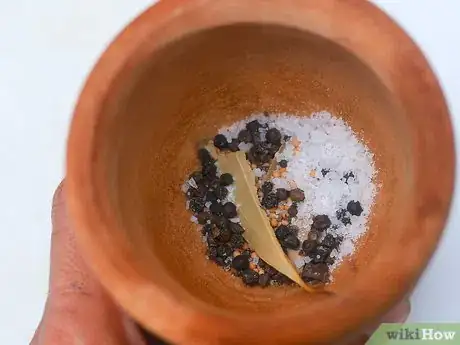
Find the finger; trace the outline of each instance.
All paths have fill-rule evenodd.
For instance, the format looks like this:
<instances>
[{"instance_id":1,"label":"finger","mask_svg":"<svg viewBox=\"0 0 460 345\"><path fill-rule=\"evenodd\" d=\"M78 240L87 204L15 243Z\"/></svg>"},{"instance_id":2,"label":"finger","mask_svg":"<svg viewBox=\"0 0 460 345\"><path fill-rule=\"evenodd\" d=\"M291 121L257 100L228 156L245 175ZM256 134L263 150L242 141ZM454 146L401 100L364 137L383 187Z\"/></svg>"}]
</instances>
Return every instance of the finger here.
<instances>
[{"instance_id":1,"label":"finger","mask_svg":"<svg viewBox=\"0 0 460 345\"><path fill-rule=\"evenodd\" d=\"M403 301L398 304L387 313L382 319L381 323L404 323L407 319L410 313L411 309L411 307L409 299L404 299Z\"/></svg>"},{"instance_id":2,"label":"finger","mask_svg":"<svg viewBox=\"0 0 460 345\"><path fill-rule=\"evenodd\" d=\"M392 308L388 313L383 316L379 322L365 329L363 334L360 340L356 342L356 345L360 344L364 344L367 340L375 331L382 323L404 323L407 319L410 313L411 308L409 299L406 298Z\"/></svg>"},{"instance_id":3,"label":"finger","mask_svg":"<svg viewBox=\"0 0 460 345\"><path fill-rule=\"evenodd\" d=\"M40 322L36 330L30 343L31 345L38 344L38 337L40 333L41 326L41 322Z\"/></svg>"},{"instance_id":4,"label":"finger","mask_svg":"<svg viewBox=\"0 0 460 345\"><path fill-rule=\"evenodd\" d=\"M126 319L120 310L110 299L88 269L78 251L74 234L69 226L65 201L65 188L62 182L56 191L53 199L52 220L53 229L52 234L50 280L50 285L48 298L43 319L32 342L33 345L68 345L72 344L97 345L105 344L116 345L134 345L143 344L128 338Z\"/></svg>"},{"instance_id":5,"label":"finger","mask_svg":"<svg viewBox=\"0 0 460 345\"><path fill-rule=\"evenodd\" d=\"M409 299L405 298L388 312L388 313L383 316L379 322L370 327L366 327L363 334L360 335L349 344L346 345L364 345L368 341L370 337L380 325L382 323L402 323L406 321L410 313L411 309Z\"/></svg>"},{"instance_id":6,"label":"finger","mask_svg":"<svg viewBox=\"0 0 460 345\"><path fill-rule=\"evenodd\" d=\"M65 200L65 196L64 183L61 183L54 194L52 210L52 230L51 253L50 283L49 294L52 301L61 303L66 302L70 303L75 301L75 295L82 296L93 296L98 297L102 292L100 286L91 275L77 250L74 233L70 228L67 217L67 212Z\"/></svg>"}]
</instances>

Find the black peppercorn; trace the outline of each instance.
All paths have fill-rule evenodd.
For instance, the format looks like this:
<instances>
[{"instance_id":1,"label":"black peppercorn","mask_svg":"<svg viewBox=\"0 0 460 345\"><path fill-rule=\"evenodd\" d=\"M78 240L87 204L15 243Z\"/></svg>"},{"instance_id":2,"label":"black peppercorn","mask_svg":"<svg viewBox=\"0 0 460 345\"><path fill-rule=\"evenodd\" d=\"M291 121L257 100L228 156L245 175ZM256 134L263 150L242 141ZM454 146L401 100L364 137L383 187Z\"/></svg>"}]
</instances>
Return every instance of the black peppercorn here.
<instances>
[{"instance_id":1,"label":"black peppercorn","mask_svg":"<svg viewBox=\"0 0 460 345\"><path fill-rule=\"evenodd\" d=\"M218 265L223 267L225 266L225 262L224 258L223 258L219 256L217 256L213 261Z\"/></svg>"},{"instance_id":2,"label":"black peppercorn","mask_svg":"<svg viewBox=\"0 0 460 345\"><path fill-rule=\"evenodd\" d=\"M325 262L327 265L333 265L335 263L335 259L336 258L328 257Z\"/></svg>"},{"instance_id":3,"label":"black peppercorn","mask_svg":"<svg viewBox=\"0 0 460 345\"><path fill-rule=\"evenodd\" d=\"M256 120L254 120L246 124L246 127L249 132L254 133L258 131L261 127L261 124Z\"/></svg>"},{"instance_id":4,"label":"black peppercorn","mask_svg":"<svg viewBox=\"0 0 460 345\"><path fill-rule=\"evenodd\" d=\"M214 137L214 146L220 149L224 149L228 147L228 142L226 137L222 134L219 134Z\"/></svg>"},{"instance_id":5,"label":"black peppercorn","mask_svg":"<svg viewBox=\"0 0 460 345\"><path fill-rule=\"evenodd\" d=\"M356 216L360 216L363 211L363 209L359 201L350 201L347 206L348 213L349 211L352 215Z\"/></svg>"},{"instance_id":6,"label":"black peppercorn","mask_svg":"<svg viewBox=\"0 0 460 345\"><path fill-rule=\"evenodd\" d=\"M272 277L274 276L279 272L276 269L271 266L267 264L267 267L265 268L265 272L269 274L271 278Z\"/></svg>"},{"instance_id":7,"label":"black peppercorn","mask_svg":"<svg viewBox=\"0 0 460 345\"><path fill-rule=\"evenodd\" d=\"M272 156L270 154L268 149L264 144L260 143L261 144L257 144L250 148L249 152L249 156L250 158L251 156L254 161L255 162L251 162L257 165L267 163L271 160Z\"/></svg>"},{"instance_id":8,"label":"black peppercorn","mask_svg":"<svg viewBox=\"0 0 460 345\"><path fill-rule=\"evenodd\" d=\"M290 194L290 199L291 197L292 201L298 201L300 202L305 200L305 196L304 191L298 188L291 190L289 194Z\"/></svg>"},{"instance_id":9,"label":"black peppercorn","mask_svg":"<svg viewBox=\"0 0 460 345\"><path fill-rule=\"evenodd\" d=\"M345 225L351 224L351 220L349 216L348 215L347 210L343 209L341 209L337 211L336 214L337 219L339 220Z\"/></svg>"},{"instance_id":10,"label":"black peppercorn","mask_svg":"<svg viewBox=\"0 0 460 345\"><path fill-rule=\"evenodd\" d=\"M309 263L304 266L301 277L305 280L312 280L319 281L323 283L327 283L329 276L329 270L326 264L322 263L314 264Z\"/></svg>"},{"instance_id":11,"label":"black peppercorn","mask_svg":"<svg viewBox=\"0 0 460 345\"><path fill-rule=\"evenodd\" d=\"M223 186L218 186L214 191L215 194L219 200L223 200L227 197L228 193L228 189L227 188Z\"/></svg>"},{"instance_id":12,"label":"black peppercorn","mask_svg":"<svg viewBox=\"0 0 460 345\"><path fill-rule=\"evenodd\" d=\"M283 159L283 161L282 159L279 163L279 166L282 168L287 168L288 164L288 161Z\"/></svg>"},{"instance_id":13,"label":"black peppercorn","mask_svg":"<svg viewBox=\"0 0 460 345\"><path fill-rule=\"evenodd\" d=\"M207 255L209 259L214 260L217 256L217 248L213 246L214 247L209 247L207 251Z\"/></svg>"},{"instance_id":14,"label":"black peppercorn","mask_svg":"<svg viewBox=\"0 0 460 345\"><path fill-rule=\"evenodd\" d=\"M208 247L216 247L217 245L217 244L213 237L211 236L207 236L207 243Z\"/></svg>"},{"instance_id":15,"label":"black peppercorn","mask_svg":"<svg viewBox=\"0 0 460 345\"><path fill-rule=\"evenodd\" d=\"M221 175L219 180L220 184L220 185L224 186L228 186L232 184L233 184L234 180L232 175L228 173L225 173Z\"/></svg>"},{"instance_id":16,"label":"black peppercorn","mask_svg":"<svg viewBox=\"0 0 460 345\"><path fill-rule=\"evenodd\" d=\"M235 218L237 215L237 210L236 205L231 202L228 202L224 204L223 209L223 213L226 218Z\"/></svg>"},{"instance_id":17,"label":"black peppercorn","mask_svg":"<svg viewBox=\"0 0 460 345\"><path fill-rule=\"evenodd\" d=\"M203 210L205 206L204 204L205 204L203 200L199 198L192 198L191 200L190 198L189 206L190 210L195 213L199 213L199 212L203 211Z\"/></svg>"},{"instance_id":18,"label":"black peppercorn","mask_svg":"<svg viewBox=\"0 0 460 345\"><path fill-rule=\"evenodd\" d=\"M327 234L323 240L322 239L321 244L330 248L333 249L337 248L340 244L342 240L342 238L338 237L339 236L335 237L331 234Z\"/></svg>"},{"instance_id":19,"label":"black peppercorn","mask_svg":"<svg viewBox=\"0 0 460 345\"><path fill-rule=\"evenodd\" d=\"M310 230L308 234L308 238L309 240L318 241L321 236L320 232L316 230L312 229L313 230Z\"/></svg>"},{"instance_id":20,"label":"black peppercorn","mask_svg":"<svg viewBox=\"0 0 460 345\"><path fill-rule=\"evenodd\" d=\"M302 244L302 250L304 254L304 255L308 255L312 252L313 252L317 245L317 242L313 240L305 240Z\"/></svg>"},{"instance_id":21,"label":"black peppercorn","mask_svg":"<svg viewBox=\"0 0 460 345\"><path fill-rule=\"evenodd\" d=\"M204 224L201 230L203 236L204 235L210 234L210 233L212 229L212 225L210 224Z\"/></svg>"},{"instance_id":22,"label":"black peppercorn","mask_svg":"<svg viewBox=\"0 0 460 345\"><path fill-rule=\"evenodd\" d=\"M256 156L254 151L252 147L246 154L246 159L252 164L259 164L259 163Z\"/></svg>"},{"instance_id":23,"label":"black peppercorn","mask_svg":"<svg viewBox=\"0 0 460 345\"><path fill-rule=\"evenodd\" d=\"M211 214L208 212L201 211L197 216L198 223L204 225L202 224L206 224L211 218Z\"/></svg>"},{"instance_id":24,"label":"black peppercorn","mask_svg":"<svg viewBox=\"0 0 460 345\"><path fill-rule=\"evenodd\" d=\"M219 235L215 238L217 242L222 243L226 243L230 241L232 235L230 230L228 229L221 229Z\"/></svg>"},{"instance_id":25,"label":"black peppercorn","mask_svg":"<svg viewBox=\"0 0 460 345\"><path fill-rule=\"evenodd\" d=\"M329 256L331 252L331 249L325 246L320 245L316 247L314 251L309 254L310 258L311 258L313 263L318 263L325 262Z\"/></svg>"},{"instance_id":26,"label":"black peppercorn","mask_svg":"<svg viewBox=\"0 0 460 345\"><path fill-rule=\"evenodd\" d=\"M216 202L213 202L210 207L210 209L211 213L218 216L222 216L224 211L223 207L220 203Z\"/></svg>"},{"instance_id":27,"label":"black peppercorn","mask_svg":"<svg viewBox=\"0 0 460 345\"><path fill-rule=\"evenodd\" d=\"M274 158L274 157L279 150L281 146L281 144L279 143L275 144L271 144L268 149L268 153L269 153L271 159Z\"/></svg>"},{"instance_id":28,"label":"black peppercorn","mask_svg":"<svg viewBox=\"0 0 460 345\"><path fill-rule=\"evenodd\" d=\"M289 192L286 189L282 188L278 188L276 191L276 196L278 199L278 201L283 201L287 200L289 196Z\"/></svg>"},{"instance_id":29,"label":"black peppercorn","mask_svg":"<svg viewBox=\"0 0 460 345\"><path fill-rule=\"evenodd\" d=\"M217 228L221 229L225 229L229 227L228 224L229 223L227 219L225 217L218 215L213 214L211 217L211 220L213 224L217 226Z\"/></svg>"},{"instance_id":30,"label":"black peppercorn","mask_svg":"<svg viewBox=\"0 0 460 345\"><path fill-rule=\"evenodd\" d=\"M290 234L290 231L288 227L289 226L281 225L275 230L275 236L276 236L278 240L282 241L283 240Z\"/></svg>"},{"instance_id":31,"label":"black peppercorn","mask_svg":"<svg viewBox=\"0 0 460 345\"><path fill-rule=\"evenodd\" d=\"M299 227L298 227L295 225L289 225L288 227L290 234L294 234L292 235L298 236L299 231L300 231Z\"/></svg>"},{"instance_id":32,"label":"black peppercorn","mask_svg":"<svg viewBox=\"0 0 460 345\"><path fill-rule=\"evenodd\" d=\"M313 220L312 228L322 231L330 227L331 225L331 221L327 215L318 215L314 217Z\"/></svg>"},{"instance_id":33,"label":"black peppercorn","mask_svg":"<svg viewBox=\"0 0 460 345\"><path fill-rule=\"evenodd\" d=\"M202 166L202 174L205 179L213 181L216 177L217 171L217 167L213 164L209 163Z\"/></svg>"},{"instance_id":34,"label":"black peppercorn","mask_svg":"<svg viewBox=\"0 0 460 345\"><path fill-rule=\"evenodd\" d=\"M240 224L232 222L230 222L229 225L230 230L235 234L240 234L244 233L244 229Z\"/></svg>"},{"instance_id":35,"label":"black peppercorn","mask_svg":"<svg viewBox=\"0 0 460 345\"><path fill-rule=\"evenodd\" d=\"M196 171L192 173L189 177L189 179L193 179L195 182L195 183L199 184L203 179L203 175L201 171Z\"/></svg>"},{"instance_id":36,"label":"black peppercorn","mask_svg":"<svg viewBox=\"0 0 460 345\"><path fill-rule=\"evenodd\" d=\"M235 270L240 271L245 270L249 268L249 256L245 255L239 255L235 257L234 257L232 262L232 266Z\"/></svg>"},{"instance_id":37,"label":"black peppercorn","mask_svg":"<svg viewBox=\"0 0 460 345\"><path fill-rule=\"evenodd\" d=\"M208 150L204 148L200 148L202 149L199 149L197 155L199 160L202 165L213 164L214 164L214 160Z\"/></svg>"},{"instance_id":38,"label":"black peppercorn","mask_svg":"<svg viewBox=\"0 0 460 345\"><path fill-rule=\"evenodd\" d=\"M208 190L209 189L205 186L200 184L199 186L198 184L198 188L189 188L189 189L186 194L187 198L191 199L194 198L203 198Z\"/></svg>"},{"instance_id":39,"label":"black peppercorn","mask_svg":"<svg viewBox=\"0 0 460 345\"><path fill-rule=\"evenodd\" d=\"M261 202L262 206L268 209L276 208L278 205L278 199L274 193L270 193L265 195L264 195Z\"/></svg>"},{"instance_id":40,"label":"black peppercorn","mask_svg":"<svg viewBox=\"0 0 460 345\"><path fill-rule=\"evenodd\" d=\"M224 258L231 257L233 253L233 251L231 247L227 245L219 245L217 248L217 255L220 257Z\"/></svg>"},{"instance_id":41,"label":"black peppercorn","mask_svg":"<svg viewBox=\"0 0 460 345\"><path fill-rule=\"evenodd\" d=\"M264 182L261 188L261 189L264 194L268 194L269 193L273 190L274 184L272 182L268 181L267 181L265 182Z\"/></svg>"},{"instance_id":42,"label":"black peppercorn","mask_svg":"<svg viewBox=\"0 0 460 345\"><path fill-rule=\"evenodd\" d=\"M245 129L244 129L240 131L238 135L238 140L241 142L246 143L250 143L252 139L251 135L249 131Z\"/></svg>"},{"instance_id":43,"label":"black peppercorn","mask_svg":"<svg viewBox=\"0 0 460 345\"><path fill-rule=\"evenodd\" d=\"M270 283L270 275L268 273L264 273L260 275L259 278L258 284L262 287L265 287L269 285Z\"/></svg>"},{"instance_id":44,"label":"black peppercorn","mask_svg":"<svg viewBox=\"0 0 460 345\"><path fill-rule=\"evenodd\" d=\"M200 186L201 184L204 186L208 189L210 189L215 188L218 184L219 178L218 180L217 174L217 170L214 174L214 172L210 172L210 174L204 177L203 181L202 179Z\"/></svg>"},{"instance_id":45,"label":"black peppercorn","mask_svg":"<svg viewBox=\"0 0 460 345\"><path fill-rule=\"evenodd\" d=\"M271 128L267 131L266 135L266 139L268 143L275 144L280 143L281 139L281 134L279 130L275 128Z\"/></svg>"},{"instance_id":46,"label":"black peppercorn","mask_svg":"<svg viewBox=\"0 0 460 345\"><path fill-rule=\"evenodd\" d=\"M290 217L296 217L298 213L298 209L296 205L294 204L289 207L288 211L287 211Z\"/></svg>"},{"instance_id":47,"label":"black peppercorn","mask_svg":"<svg viewBox=\"0 0 460 345\"><path fill-rule=\"evenodd\" d=\"M233 248L236 249L241 248L245 243L245 241L242 235L240 234L236 234L234 233L231 237L230 242Z\"/></svg>"},{"instance_id":48,"label":"black peppercorn","mask_svg":"<svg viewBox=\"0 0 460 345\"><path fill-rule=\"evenodd\" d=\"M295 235L291 234L289 234L282 242L282 246L283 246L288 249L291 249L295 250L299 249L300 245L300 241L299 240Z\"/></svg>"},{"instance_id":49,"label":"black peppercorn","mask_svg":"<svg viewBox=\"0 0 460 345\"><path fill-rule=\"evenodd\" d=\"M242 279L245 284L249 286L253 286L257 284L258 284L259 278L259 274L256 272L249 269L247 269L242 272Z\"/></svg>"},{"instance_id":50,"label":"black peppercorn","mask_svg":"<svg viewBox=\"0 0 460 345\"><path fill-rule=\"evenodd\" d=\"M205 200L208 202L214 202L218 200L218 198L215 192L213 191L209 191L206 193Z\"/></svg>"},{"instance_id":51,"label":"black peppercorn","mask_svg":"<svg viewBox=\"0 0 460 345\"><path fill-rule=\"evenodd\" d=\"M210 235L214 240L219 236L221 231L219 227L213 227L211 230Z\"/></svg>"}]
</instances>

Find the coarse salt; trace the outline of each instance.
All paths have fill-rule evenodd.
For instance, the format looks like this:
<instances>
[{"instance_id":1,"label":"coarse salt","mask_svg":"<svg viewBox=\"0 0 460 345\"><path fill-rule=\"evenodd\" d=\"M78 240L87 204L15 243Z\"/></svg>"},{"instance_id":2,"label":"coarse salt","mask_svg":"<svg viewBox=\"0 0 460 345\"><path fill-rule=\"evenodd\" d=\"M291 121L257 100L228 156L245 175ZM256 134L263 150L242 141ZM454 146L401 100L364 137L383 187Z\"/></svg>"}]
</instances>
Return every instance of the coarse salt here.
<instances>
[{"instance_id":1,"label":"coarse salt","mask_svg":"<svg viewBox=\"0 0 460 345\"><path fill-rule=\"evenodd\" d=\"M255 176L260 178L260 177L264 176L265 172L261 169L260 168L256 168L252 171L254 171L254 174Z\"/></svg>"},{"instance_id":2,"label":"coarse salt","mask_svg":"<svg viewBox=\"0 0 460 345\"><path fill-rule=\"evenodd\" d=\"M300 117L287 114L275 114L268 116L261 114L255 114L226 128L222 128L219 132L225 135L229 141L235 139L248 122L256 120L263 124L267 124L269 128L277 128L284 134L296 139L287 142L282 152L277 154L275 158L278 162L283 159L288 160L288 167L284 178L271 178L275 188L284 188L290 190L294 188L301 188L305 193L305 201L298 204L298 214L292 223L300 228L299 237L301 241L306 239L312 223L312 218L316 215L328 215L332 222L332 228L328 231L336 235L341 236L343 240L338 250L332 251L335 262L332 269L338 266L343 259L354 252L357 240L367 231L367 223L377 190L374 180L376 172L371 151L360 141L352 130L343 120L324 111L313 114L309 117ZM359 217L351 215L351 224L345 225L337 219L336 211L347 208L348 201L359 201L363 209L362 213ZM239 143L239 149L246 152L251 148L252 144ZM263 176L263 171L257 168L253 171L257 177ZM297 258L295 263L298 268L302 262ZM304 257L303 263L309 262L310 258ZM350 171L353 176L345 177Z\"/></svg>"}]
</instances>

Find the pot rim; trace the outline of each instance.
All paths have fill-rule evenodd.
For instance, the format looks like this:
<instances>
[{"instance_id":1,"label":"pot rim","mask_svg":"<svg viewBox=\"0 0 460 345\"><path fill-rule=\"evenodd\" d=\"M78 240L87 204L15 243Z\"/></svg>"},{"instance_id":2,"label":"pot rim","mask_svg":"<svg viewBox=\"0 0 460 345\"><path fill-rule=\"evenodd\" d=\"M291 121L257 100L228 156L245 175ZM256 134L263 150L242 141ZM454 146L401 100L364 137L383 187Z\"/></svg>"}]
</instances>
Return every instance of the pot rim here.
<instances>
[{"instance_id":1,"label":"pot rim","mask_svg":"<svg viewBox=\"0 0 460 345\"><path fill-rule=\"evenodd\" d=\"M452 197L455 161L452 128L447 107L439 85L422 53L415 44L390 18L374 5L366 1L342 0L302 1L270 0L235 0L231 2L224 0L163 0L148 9L125 28L102 55L88 78L76 106L68 139L66 184L70 216L81 251L102 284L116 301L146 328L176 343L192 343L191 338L201 343L217 343L223 339L238 339L234 329L240 329L242 334L248 330L275 327L286 330L278 339L263 339L266 344L278 344L304 338L316 343L341 338L349 332L363 326L382 314L405 295L420 275L435 249L446 220ZM202 302L171 295L132 270L126 262L130 255L122 237L100 238L98 229L113 229L118 226L110 216L109 204L103 201L106 191L95 168L98 156L95 151L104 103L113 90L113 85L134 61L138 61L171 40L183 34L228 24L233 24L247 21L262 24L280 24L312 32L335 42L350 51L372 68L385 85L395 92L399 90L392 73L395 62L387 57L393 53L398 59L398 66L414 64L420 68L422 75L410 74L406 85L429 84L427 104L432 105L430 110L437 109L442 135L436 142L437 147L444 149L444 181L440 186L441 192L449 196L445 206L425 218L430 231L423 234L427 237L418 259L408 267L401 268L394 281L386 282L384 289L361 291L360 313L332 316L328 321L334 327L326 330L324 321L311 322L308 327L300 327L293 321L298 315L282 315L274 321L252 316L231 317ZM344 310L351 310L358 300L355 296L349 296L340 302ZM416 171L416 181L425 183L431 174L428 166L427 171ZM149 51L139 48L153 35L157 36ZM369 48L376 36L384 48L381 52ZM155 314L145 301L155 301L155 309L162 311ZM188 21L184 20L197 13L201 14L200 19ZM425 199L428 192L417 192L417 198ZM294 13L302 13L303 21L299 21ZM260 11L252 10L256 6Z\"/></svg>"}]
</instances>

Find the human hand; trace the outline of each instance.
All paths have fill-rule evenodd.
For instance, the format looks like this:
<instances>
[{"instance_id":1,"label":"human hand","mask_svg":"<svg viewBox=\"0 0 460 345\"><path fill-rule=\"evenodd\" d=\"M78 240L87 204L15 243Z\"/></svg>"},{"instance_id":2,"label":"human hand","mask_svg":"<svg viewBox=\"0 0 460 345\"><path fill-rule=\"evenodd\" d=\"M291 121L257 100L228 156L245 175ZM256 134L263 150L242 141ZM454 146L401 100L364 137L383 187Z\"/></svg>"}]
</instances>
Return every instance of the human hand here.
<instances>
[{"instance_id":1,"label":"human hand","mask_svg":"<svg viewBox=\"0 0 460 345\"><path fill-rule=\"evenodd\" d=\"M53 198L52 217L51 267L48 297L45 307L44 314L30 345L155 345L166 344L160 340L144 334L137 326L106 293L87 267L79 254L76 246L74 233L69 226L66 209L64 184L62 183L57 189ZM404 322L410 311L409 301L405 300L397 306L383 318L382 322ZM364 337L362 342L355 345L364 344Z\"/></svg>"},{"instance_id":2,"label":"human hand","mask_svg":"<svg viewBox=\"0 0 460 345\"><path fill-rule=\"evenodd\" d=\"M163 342L152 340L147 342L136 325L110 298L92 274L81 258L76 246L74 233L69 226L65 202L65 190L63 182L57 189L53 198L52 217L51 264L48 296L45 307L44 314L30 345L138 345L163 344Z\"/></svg>"}]
</instances>

